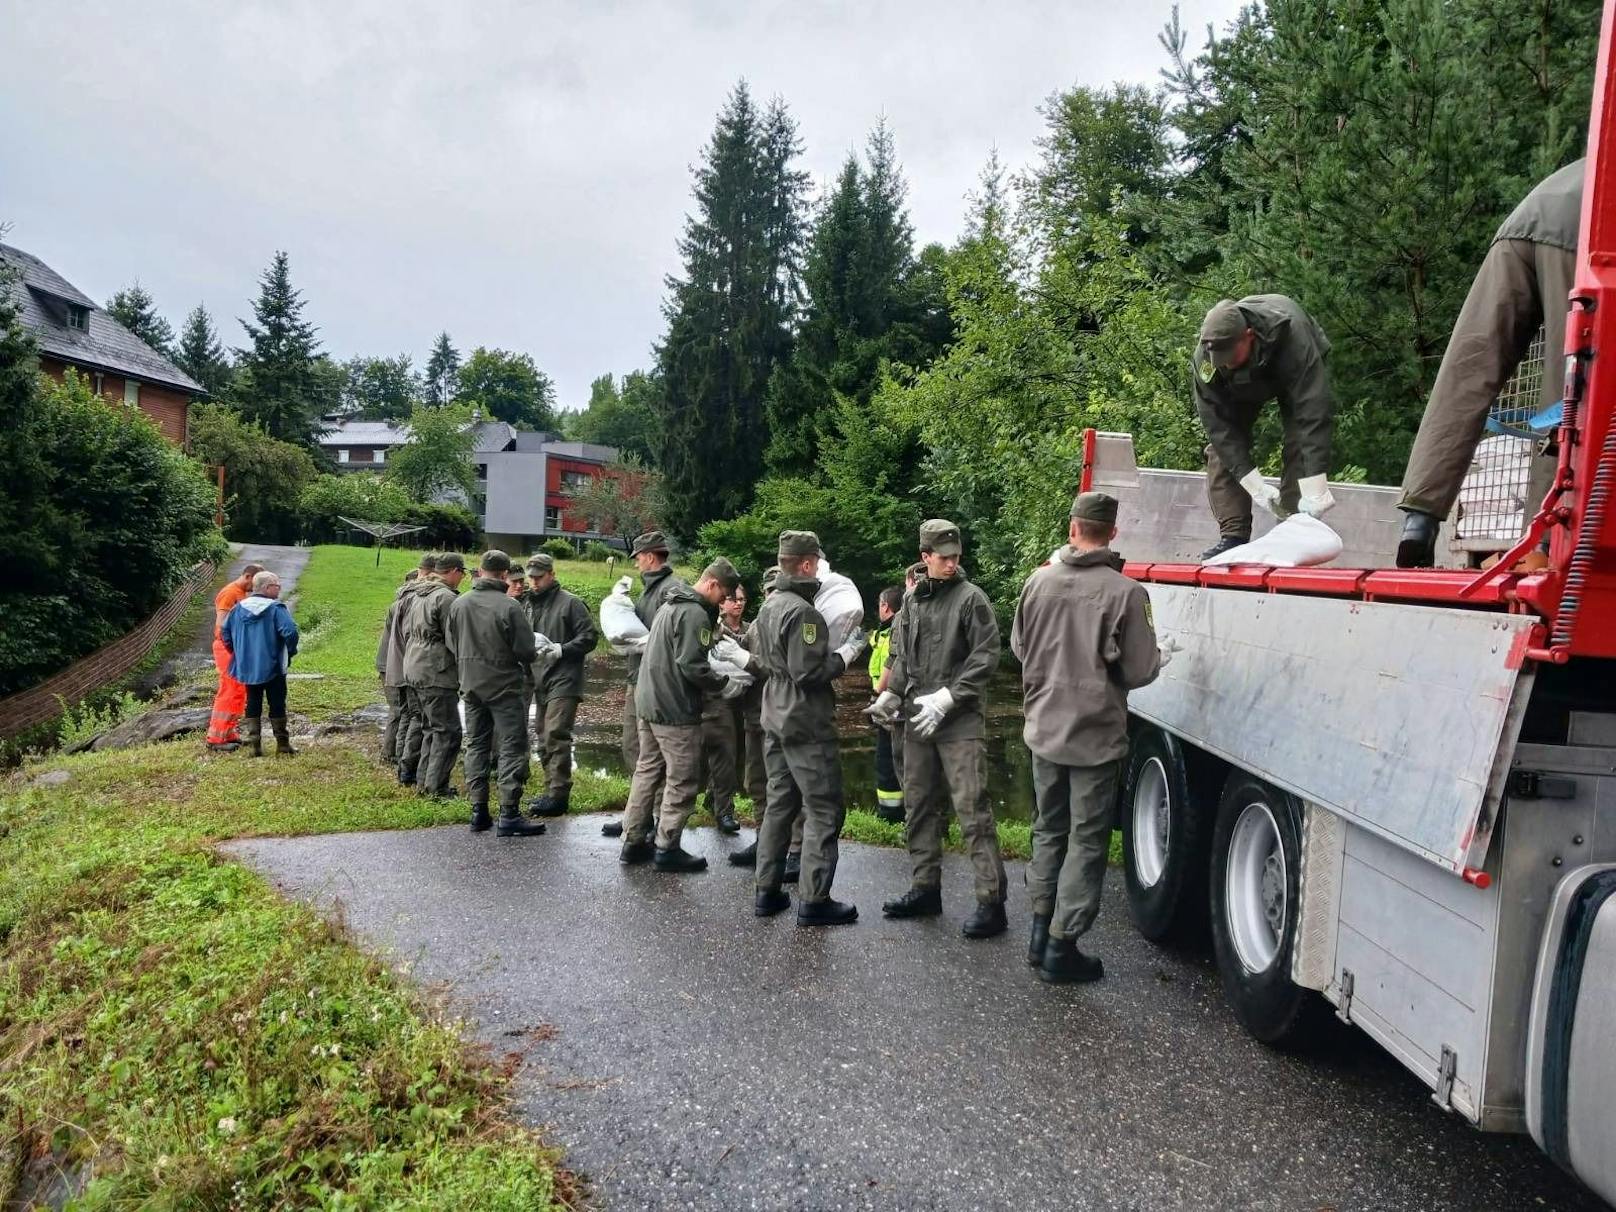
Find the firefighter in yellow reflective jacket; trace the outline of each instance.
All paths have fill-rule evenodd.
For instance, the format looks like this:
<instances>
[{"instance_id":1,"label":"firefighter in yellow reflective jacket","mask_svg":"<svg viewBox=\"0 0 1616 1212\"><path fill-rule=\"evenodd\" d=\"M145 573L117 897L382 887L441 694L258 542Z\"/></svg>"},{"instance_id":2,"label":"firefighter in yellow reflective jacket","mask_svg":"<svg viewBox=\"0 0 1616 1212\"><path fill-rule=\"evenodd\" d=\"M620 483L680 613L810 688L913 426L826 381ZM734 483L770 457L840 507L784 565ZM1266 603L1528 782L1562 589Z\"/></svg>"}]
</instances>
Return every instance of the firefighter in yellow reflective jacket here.
<instances>
[{"instance_id":1,"label":"firefighter in yellow reflective jacket","mask_svg":"<svg viewBox=\"0 0 1616 1212\"><path fill-rule=\"evenodd\" d=\"M899 726L885 726L875 721L875 766L877 811L882 820L901 823L904 819L901 758L902 738ZM878 626L870 635L871 653L868 668L873 693L878 696L886 689L893 624L905 598L902 586L890 586L882 591L878 600Z\"/></svg>"}]
</instances>

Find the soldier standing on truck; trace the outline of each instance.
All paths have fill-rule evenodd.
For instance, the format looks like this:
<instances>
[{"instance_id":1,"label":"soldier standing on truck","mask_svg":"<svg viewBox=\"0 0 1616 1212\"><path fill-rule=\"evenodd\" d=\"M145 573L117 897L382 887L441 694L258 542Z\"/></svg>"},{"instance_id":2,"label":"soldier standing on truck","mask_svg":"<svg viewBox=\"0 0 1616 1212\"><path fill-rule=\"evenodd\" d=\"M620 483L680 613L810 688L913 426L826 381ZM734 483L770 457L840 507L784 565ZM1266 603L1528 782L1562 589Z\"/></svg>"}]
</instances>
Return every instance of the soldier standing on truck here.
<instances>
[{"instance_id":1,"label":"soldier standing on truck","mask_svg":"<svg viewBox=\"0 0 1616 1212\"><path fill-rule=\"evenodd\" d=\"M1578 159L1539 183L1500 226L1468 293L1446 349L1407 465L1399 507L1406 515L1395 559L1399 568L1432 566L1438 529L1454 505L1495 399L1521 360L1541 326L1545 351L1540 402L1545 409L1560 401L1563 391L1565 325L1576 260L1586 161ZM1525 503L1527 517L1531 518L1547 492L1552 468L1534 466Z\"/></svg>"},{"instance_id":2,"label":"soldier standing on truck","mask_svg":"<svg viewBox=\"0 0 1616 1212\"><path fill-rule=\"evenodd\" d=\"M1116 532L1117 500L1101 492L1084 492L1073 501L1068 544L1028 579L1018 600L1010 646L1023 665L1025 740L1032 754L1036 812L1026 877L1033 913L1028 959L1045 983L1097 981L1104 973L1101 961L1078 950L1077 942L1096 919L1106 865L1119 775L1127 750L1127 693L1153 682L1172 650L1158 650L1146 588L1121 574L1122 559L1108 547Z\"/></svg>"},{"instance_id":3,"label":"soldier standing on truck","mask_svg":"<svg viewBox=\"0 0 1616 1212\"><path fill-rule=\"evenodd\" d=\"M1254 504L1281 518L1300 511L1317 517L1335 504L1326 483L1333 425L1333 403L1324 363L1331 345L1319 326L1297 302L1281 294L1265 294L1218 302L1205 315L1191 369L1196 408L1209 440L1205 451L1208 499L1220 531L1220 540L1201 555L1204 560L1251 541ZM1252 456L1252 435L1262 406L1272 399L1278 401L1284 432L1282 484L1277 490L1265 481Z\"/></svg>"}]
</instances>

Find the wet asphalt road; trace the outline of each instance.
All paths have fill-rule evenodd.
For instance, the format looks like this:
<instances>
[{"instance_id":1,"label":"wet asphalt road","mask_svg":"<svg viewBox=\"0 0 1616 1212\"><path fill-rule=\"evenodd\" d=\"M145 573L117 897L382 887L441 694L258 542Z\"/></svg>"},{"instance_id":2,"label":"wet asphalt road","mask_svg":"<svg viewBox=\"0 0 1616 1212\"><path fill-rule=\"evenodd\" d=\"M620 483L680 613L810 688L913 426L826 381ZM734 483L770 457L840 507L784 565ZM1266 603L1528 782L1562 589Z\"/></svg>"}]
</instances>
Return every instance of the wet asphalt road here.
<instances>
[{"instance_id":1,"label":"wet asphalt road","mask_svg":"<svg viewBox=\"0 0 1616 1212\"><path fill-rule=\"evenodd\" d=\"M1073 990L1041 986L1024 963L1026 903L1019 864L1011 864L1011 935L968 944L957 930L971 903L967 863L951 855L945 869L946 917L922 923L882 921L879 900L908 885L903 852L844 844L836 890L864 915L853 928L800 930L789 913L767 921L750 917L750 874L721 863L731 843L702 828L686 844L721 864L691 877L620 868L596 817L572 817L541 838L504 841L455 828L234 843L227 849L297 897L341 907L347 923L367 945L390 951L423 982L447 981L495 1052L527 1048L518 1101L609 1208L908 1209L1602 1209L1522 1138L1485 1137L1436 1109L1424 1088L1362 1036L1341 1026L1309 1057L1278 1055L1247 1039L1226 1009L1207 954L1158 950L1131 931L1116 871L1092 943L1108 967L1105 981Z\"/></svg>"}]
</instances>

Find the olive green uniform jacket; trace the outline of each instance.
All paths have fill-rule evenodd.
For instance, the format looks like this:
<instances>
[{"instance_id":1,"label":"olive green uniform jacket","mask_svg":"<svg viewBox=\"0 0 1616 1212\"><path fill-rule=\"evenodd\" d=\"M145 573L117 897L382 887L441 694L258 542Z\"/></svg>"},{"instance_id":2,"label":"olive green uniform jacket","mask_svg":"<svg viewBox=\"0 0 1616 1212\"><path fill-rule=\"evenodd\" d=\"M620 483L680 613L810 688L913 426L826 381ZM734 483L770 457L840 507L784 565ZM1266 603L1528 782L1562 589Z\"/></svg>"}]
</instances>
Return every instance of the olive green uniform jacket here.
<instances>
[{"instance_id":1,"label":"olive green uniform jacket","mask_svg":"<svg viewBox=\"0 0 1616 1212\"><path fill-rule=\"evenodd\" d=\"M1000 662L1000 629L987 594L970 582L962 569L948 580L918 579L892 629L890 674L887 689L903 699L905 719L914 719L916 698L946 687L953 697L954 706L929 741L940 742L985 736L984 709L989 680Z\"/></svg>"},{"instance_id":2,"label":"olive green uniform jacket","mask_svg":"<svg viewBox=\"0 0 1616 1212\"><path fill-rule=\"evenodd\" d=\"M634 691L636 716L649 724L698 726L702 718L703 695L723 689L726 680L712 669L708 659L717 621L717 609L675 577L671 587L660 590L660 605L655 612Z\"/></svg>"},{"instance_id":3,"label":"olive green uniform jacket","mask_svg":"<svg viewBox=\"0 0 1616 1212\"><path fill-rule=\"evenodd\" d=\"M445 645L458 664L458 688L462 694L474 694L485 702L507 695L524 696L526 668L536 657L535 643L527 616L517 601L508 595L504 581L478 577L473 583L471 592L455 599L449 607L445 625Z\"/></svg>"},{"instance_id":4,"label":"olive green uniform jacket","mask_svg":"<svg viewBox=\"0 0 1616 1212\"><path fill-rule=\"evenodd\" d=\"M1155 681L1161 665L1146 588L1121 573L1122 558L1108 548L1079 552L1064 546L1052 563L1035 571L1025 584L1016 608L1010 647L1022 664L1025 720L1024 738L1033 755L1066 766L1096 766L1122 758L1127 752L1127 692Z\"/></svg>"},{"instance_id":5,"label":"olive green uniform jacket","mask_svg":"<svg viewBox=\"0 0 1616 1212\"><path fill-rule=\"evenodd\" d=\"M643 592L635 604L635 612L649 631L660 606L675 587L688 587L683 580L673 573L670 566L642 576ZM636 684L645 653L627 656L627 682L631 687Z\"/></svg>"},{"instance_id":6,"label":"olive green uniform jacket","mask_svg":"<svg viewBox=\"0 0 1616 1212\"><path fill-rule=\"evenodd\" d=\"M445 645L445 629L449 608L457 599L456 591L436 577L429 579L405 612L405 646L403 670L405 684L418 689L458 689L459 677L455 658Z\"/></svg>"},{"instance_id":7,"label":"olive green uniform jacket","mask_svg":"<svg viewBox=\"0 0 1616 1212\"><path fill-rule=\"evenodd\" d=\"M1294 446L1299 458L1299 466L1285 468L1299 479L1328 472L1333 420L1333 402L1323 361L1331 346L1321 329L1299 304L1285 295L1267 294L1244 297L1236 303L1257 338L1250 362L1235 370L1215 370L1204 347L1198 344L1191 366L1197 412L1220 465L1237 482L1256 467L1251 454L1251 417L1267 401L1277 400L1284 420L1287 447Z\"/></svg>"},{"instance_id":8,"label":"olive green uniform jacket","mask_svg":"<svg viewBox=\"0 0 1616 1212\"><path fill-rule=\"evenodd\" d=\"M563 698L582 698L585 690L585 660L597 644L598 632L590 611L581 599L555 584L540 592L526 591L519 600L529 622L531 630L561 645L561 656L539 676L537 697L542 702Z\"/></svg>"},{"instance_id":9,"label":"olive green uniform jacket","mask_svg":"<svg viewBox=\"0 0 1616 1212\"><path fill-rule=\"evenodd\" d=\"M761 669L768 672L761 705L761 727L788 746L795 741L826 741L835 739L833 680L845 671L843 659L832 651L828 626L812 604L819 587L818 579L781 576L748 632L748 647L761 662Z\"/></svg>"}]
</instances>

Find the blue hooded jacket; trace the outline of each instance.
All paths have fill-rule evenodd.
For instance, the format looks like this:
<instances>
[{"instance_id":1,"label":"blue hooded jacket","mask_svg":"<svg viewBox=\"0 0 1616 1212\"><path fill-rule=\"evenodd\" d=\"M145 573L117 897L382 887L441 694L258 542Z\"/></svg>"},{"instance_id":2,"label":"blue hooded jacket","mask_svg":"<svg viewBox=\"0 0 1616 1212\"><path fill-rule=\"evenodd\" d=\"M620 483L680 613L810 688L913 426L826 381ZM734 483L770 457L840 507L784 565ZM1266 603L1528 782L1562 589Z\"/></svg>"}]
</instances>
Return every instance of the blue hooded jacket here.
<instances>
[{"instance_id":1,"label":"blue hooded jacket","mask_svg":"<svg viewBox=\"0 0 1616 1212\"><path fill-rule=\"evenodd\" d=\"M285 672L298 646L299 632L287 606L278 600L253 594L233 607L225 619L220 631L222 642L232 654L229 675L246 685L266 684Z\"/></svg>"}]
</instances>

